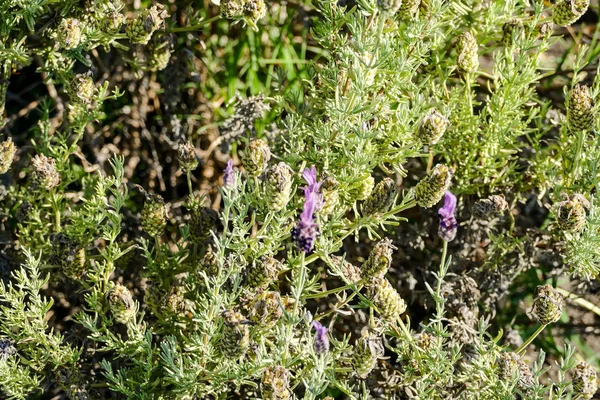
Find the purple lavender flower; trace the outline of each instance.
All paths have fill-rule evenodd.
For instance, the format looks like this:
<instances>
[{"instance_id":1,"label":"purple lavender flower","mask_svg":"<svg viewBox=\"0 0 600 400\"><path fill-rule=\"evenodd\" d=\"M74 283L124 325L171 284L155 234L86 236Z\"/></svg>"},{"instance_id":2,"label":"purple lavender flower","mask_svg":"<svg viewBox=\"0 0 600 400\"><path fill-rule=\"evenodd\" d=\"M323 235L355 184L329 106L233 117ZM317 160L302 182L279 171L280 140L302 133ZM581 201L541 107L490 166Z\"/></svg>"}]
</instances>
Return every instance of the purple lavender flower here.
<instances>
[{"instance_id":1,"label":"purple lavender flower","mask_svg":"<svg viewBox=\"0 0 600 400\"><path fill-rule=\"evenodd\" d=\"M231 159L227 162L227 166L224 172L223 179L223 186L226 188L234 188L235 186L236 180L235 173L233 167L233 162Z\"/></svg>"},{"instance_id":2,"label":"purple lavender flower","mask_svg":"<svg viewBox=\"0 0 600 400\"><path fill-rule=\"evenodd\" d=\"M327 352L329 349L329 339L327 334L329 330L319 322L314 320L312 325L316 332L314 340L314 349L317 354L321 354Z\"/></svg>"},{"instance_id":3,"label":"purple lavender flower","mask_svg":"<svg viewBox=\"0 0 600 400\"><path fill-rule=\"evenodd\" d=\"M300 215L300 220L291 231L292 238L299 249L306 253L312 251L316 237L318 233L318 225L315 221L315 212L319 210L323 203L322 195L319 192L322 182L317 182L316 173L316 169L313 165L310 169L305 169L302 174L309 187L303 188L305 199L303 212Z\"/></svg>"},{"instance_id":4,"label":"purple lavender flower","mask_svg":"<svg viewBox=\"0 0 600 400\"><path fill-rule=\"evenodd\" d=\"M445 195L444 206L438 210L438 215L440 219L438 234L444 241L448 242L452 241L455 237L457 232L458 224L455 217L455 211L457 202L457 198L450 191L446 191Z\"/></svg>"}]
</instances>

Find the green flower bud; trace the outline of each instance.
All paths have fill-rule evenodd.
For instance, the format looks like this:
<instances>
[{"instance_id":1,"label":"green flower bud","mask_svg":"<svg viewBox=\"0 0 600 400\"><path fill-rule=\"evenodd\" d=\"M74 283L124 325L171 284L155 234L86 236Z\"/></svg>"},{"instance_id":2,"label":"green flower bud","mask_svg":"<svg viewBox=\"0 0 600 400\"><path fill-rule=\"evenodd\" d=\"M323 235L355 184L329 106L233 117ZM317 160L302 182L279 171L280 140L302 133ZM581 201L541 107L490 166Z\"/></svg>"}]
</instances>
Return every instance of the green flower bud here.
<instances>
[{"instance_id":1,"label":"green flower bud","mask_svg":"<svg viewBox=\"0 0 600 400\"><path fill-rule=\"evenodd\" d=\"M421 0L402 0L402 3L398 13L401 19L408 20L414 18L421 4Z\"/></svg>"},{"instance_id":2,"label":"green flower bud","mask_svg":"<svg viewBox=\"0 0 600 400\"><path fill-rule=\"evenodd\" d=\"M361 277L367 284L383 278L391 265L393 250L397 248L391 244L393 243L388 237L378 242L370 254L367 260L363 264L361 270Z\"/></svg>"},{"instance_id":3,"label":"green flower bud","mask_svg":"<svg viewBox=\"0 0 600 400\"><path fill-rule=\"evenodd\" d=\"M517 386L522 392L526 392L534 386L534 377L530 368L516 353L512 352L501 353L498 366L499 377L504 381L510 382L517 378Z\"/></svg>"},{"instance_id":4,"label":"green flower bud","mask_svg":"<svg viewBox=\"0 0 600 400\"><path fill-rule=\"evenodd\" d=\"M38 154L32 159L32 163L34 168L34 180L38 186L46 190L51 190L59 185L60 181L60 178L55 165L55 161L53 158L49 158L42 154Z\"/></svg>"},{"instance_id":5,"label":"green flower bud","mask_svg":"<svg viewBox=\"0 0 600 400\"><path fill-rule=\"evenodd\" d=\"M476 72L479 66L478 51L478 45L475 38L471 32L466 32L459 36L456 47L457 49L457 65L460 70L466 73L471 73Z\"/></svg>"},{"instance_id":6,"label":"green flower bud","mask_svg":"<svg viewBox=\"0 0 600 400\"><path fill-rule=\"evenodd\" d=\"M91 103L94 97L96 90L91 74L77 74L74 78L70 83L68 88L68 92L72 102L75 103L86 105Z\"/></svg>"},{"instance_id":7,"label":"green flower bud","mask_svg":"<svg viewBox=\"0 0 600 400\"><path fill-rule=\"evenodd\" d=\"M593 367L584 361L580 361L574 369L573 377L573 381L572 381L574 398L579 399L592 399L598 388L597 383L597 377L596 372Z\"/></svg>"},{"instance_id":8,"label":"green flower bud","mask_svg":"<svg viewBox=\"0 0 600 400\"><path fill-rule=\"evenodd\" d=\"M436 144L441 138L445 132L449 124L449 120L436 109L432 108L424 117L418 133L419 138L422 143L430 145Z\"/></svg>"},{"instance_id":9,"label":"green flower bud","mask_svg":"<svg viewBox=\"0 0 600 400\"><path fill-rule=\"evenodd\" d=\"M375 307L379 313L382 319L390 323L392 323L398 319L401 314L405 312L407 307L406 304L396 290L387 279L381 278L368 286L368 291Z\"/></svg>"},{"instance_id":10,"label":"green flower bud","mask_svg":"<svg viewBox=\"0 0 600 400\"><path fill-rule=\"evenodd\" d=\"M86 257L84 248L76 241L71 239L63 233L59 233L51 236L52 246L49 258L49 264L56 266L68 277L72 279L80 279L85 271L85 267Z\"/></svg>"},{"instance_id":11,"label":"green flower bud","mask_svg":"<svg viewBox=\"0 0 600 400\"><path fill-rule=\"evenodd\" d=\"M377 184L370 196L365 202L362 210L364 215L373 215L386 213L392 207L397 194L398 193L396 184L389 178L385 178Z\"/></svg>"},{"instance_id":12,"label":"green flower bud","mask_svg":"<svg viewBox=\"0 0 600 400\"><path fill-rule=\"evenodd\" d=\"M391 15L395 15L399 10L401 6L402 2L402 0L377 0L377 7L381 13L387 13Z\"/></svg>"},{"instance_id":13,"label":"green flower bud","mask_svg":"<svg viewBox=\"0 0 600 400\"><path fill-rule=\"evenodd\" d=\"M561 26L569 26L578 20L587 10L590 4L590 0L560 0L554 4L552 11L552 18L554 23Z\"/></svg>"},{"instance_id":14,"label":"green flower bud","mask_svg":"<svg viewBox=\"0 0 600 400\"><path fill-rule=\"evenodd\" d=\"M186 173L188 173L196 169L198 165L198 160L196 155L194 146L189 142L180 142L178 149L178 161L182 170Z\"/></svg>"},{"instance_id":15,"label":"green flower bud","mask_svg":"<svg viewBox=\"0 0 600 400\"><path fill-rule=\"evenodd\" d=\"M62 20L58 28L57 33L57 41L61 47L67 50L73 49L78 47L82 41L82 34L80 21L76 19L72 18L67 18Z\"/></svg>"},{"instance_id":16,"label":"green flower bud","mask_svg":"<svg viewBox=\"0 0 600 400\"><path fill-rule=\"evenodd\" d=\"M360 181L357 186L352 188L352 194L355 200L366 200L371 194L373 190L375 181L373 177L369 175Z\"/></svg>"},{"instance_id":17,"label":"green flower bud","mask_svg":"<svg viewBox=\"0 0 600 400\"><path fill-rule=\"evenodd\" d=\"M289 373L285 367L281 366L275 366L271 365L265 369L262 378L261 393L264 400L285 400L293 398L289 386Z\"/></svg>"},{"instance_id":18,"label":"green flower bud","mask_svg":"<svg viewBox=\"0 0 600 400\"><path fill-rule=\"evenodd\" d=\"M128 20L125 32L131 43L138 44L148 44L154 32L164 27L164 21L169 16L165 8L162 4L157 4L143 11L135 18Z\"/></svg>"},{"instance_id":19,"label":"green flower bud","mask_svg":"<svg viewBox=\"0 0 600 400\"><path fill-rule=\"evenodd\" d=\"M124 324L128 323L134 316L136 312L136 306L130 291L121 284L117 283L113 287L107 294L108 301L110 310L116 322Z\"/></svg>"},{"instance_id":20,"label":"green flower bud","mask_svg":"<svg viewBox=\"0 0 600 400\"><path fill-rule=\"evenodd\" d=\"M243 13L246 20L250 26L256 29L256 23L266 15L266 6L264 0L245 0L243 8Z\"/></svg>"},{"instance_id":21,"label":"green flower bud","mask_svg":"<svg viewBox=\"0 0 600 400\"><path fill-rule=\"evenodd\" d=\"M567 123L571 132L588 132L593 129L594 123L594 107L593 100L589 92L588 86L577 84L572 90L567 109Z\"/></svg>"},{"instance_id":22,"label":"green flower bud","mask_svg":"<svg viewBox=\"0 0 600 400\"><path fill-rule=\"evenodd\" d=\"M242 18L244 14L244 0L220 0L220 13L221 17L227 19L236 20Z\"/></svg>"},{"instance_id":23,"label":"green flower bud","mask_svg":"<svg viewBox=\"0 0 600 400\"><path fill-rule=\"evenodd\" d=\"M353 349L352 362L353 368L358 377L365 380L375 367L377 364L377 359L384 355L384 351L381 339L373 334L367 329L363 329L361 336L356 342Z\"/></svg>"},{"instance_id":24,"label":"green flower bud","mask_svg":"<svg viewBox=\"0 0 600 400\"><path fill-rule=\"evenodd\" d=\"M502 43L505 47L508 47L516 41L523 39L524 35L524 27L522 21L517 19L512 19L505 23L502 28L503 32Z\"/></svg>"},{"instance_id":25,"label":"green flower bud","mask_svg":"<svg viewBox=\"0 0 600 400\"><path fill-rule=\"evenodd\" d=\"M156 194L147 193L144 191L146 197L141 216L141 220L142 230L152 237L159 237L162 235L167 223L167 210L163 199L160 195Z\"/></svg>"},{"instance_id":26,"label":"green flower bud","mask_svg":"<svg viewBox=\"0 0 600 400\"><path fill-rule=\"evenodd\" d=\"M0 143L0 174L5 174L10 168L12 164L14 156L16 153L17 149L13 142L12 143L12 138L9 137L7 140Z\"/></svg>"},{"instance_id":27,"label":"green flower bud","mask_svg":"<svg viewBox=\"0 0 600 400\"><path fill-rule=\"evenodd\" d=\"M244 355L248 349L249 345L249 330L248 325L242 314L239 313L232 310L228 310L223 313L224 321L224 326L221 338L220 348L224 356L234 359L238 359Z\"/></svg>"},{"instance_id":28,"label":"green flower bud","mask_svg":"<svg viewBox=\"0 0 600 400\"><path fill-rule=\"evenodd\" d=\"M249 143L243 158L242 161L248 175L255 177L259 176L266 168L271 157L270 149L267 143L261 139L255 139Z\"/></svg>"},{"instance_id":29,"label":"green flower bud","mask_svg":"<svg viewBox=\"0 0 600 400\"><path fill-rule=\"evenodd\" d=\"M508 208L508 204L505 199L504 195L493 195L488 198L479 200L473 205L472 210L473 215L478 218L486 218L495 214L500 213L504 211Z\"/></svg>"},{"instance_id":30,"label":"green flower bud","mask_svg":"<svg viewBox=\"0 0 600 400\"><path fill-rule=\"evenodd\" d=\"M284 271L284 265L278 260L270 256L263 256L260 261L255 261L249 269L246 278L247 285L256 289L263 289L269 286L272 282L276 280L280 272Z\"/></svg>"},{"instance_id":31,"label":"green flower bud","mask_svg":"<svg viewBox=\"0 0 600 400\"><path fill-rule=\"evenodd\" d=\"M267 170L265 182L265 189L269 204L269 209L276 212L282 210L288 203L291 197L292 191L293 176L294 172L288 165L283 162L281 162Z\"/></svg>"},{"instance_id":32,"label":"green flower bud","mask_svg":"<svg viewBox=\"0 0 600 400\"><path fill-rule=\"evenodd\" d=\"M589 208L590 204L584 196L579 194L576 194L570 197L564 194L565 200L564 200L555 205L554 210L556 216L556 220L560 229L565 232L572 233L576 233L580 232L585 228L586 222L586 208Z\"/></svg>"},{"instance_id":33,"label":"green flower bud","mask_svg":"<svg viewBox=\"0 0 600 400\"><path fill-rule=\"evenodd\" d=\"M550 285L541 285L536 288L535 295L531 312L536 318L539 323L546 325L558 321L562 314L563 300L563 296Z\"/></svg>"},{"instance_id":34,"label":"green flower bud","mask_svg":"<svg viewBox=\"0 0 600 400\"><path fill-rule=\"evenodd\" d=\"M192 242L197 244L201 244L212 238L211 230L212 231L216 230L216 224L219 218L219 213L208 207L200 207L194 209L189 223L189 236Z\"/></svg>"},{"instance_id":35,"label":"green flower bud","mask_svg":"<svg viewBox=\"0 0 600 400\"><path fill-rule=\"evenodd\" d=\"M432 207L440 201L448 189L449 188L454 171L443 164L437 164L430 173L417 184L414 191L414 195L418 205L425 208Z\"/></svg>"},{"instance_id":36,"label":"green flower bud","mask_svg":"<svg viewBox=\"0 0 600 400\"><path fill-rule=\"evenodd\" d=\"M335 209L339 204L339 184L335 178L331 177L326 177L323 181L321 188L321 192L323 200L322 208L318 211L319 215L323 216L327 216L333 213Z\"/></svg>"},{"instance_id":37,"label":"green flower bud","mask_svg":"<svg viewBox=\"0 0 600 400\"><path fill-rule=\"evenodd\" d=\"M150 54L148 64L150 71L159 71L163 70L167 67L171 57L171 42L168 36L162 34L162 36L153 41L152 45L149 50Z\"/></svg>"}]
</instances>

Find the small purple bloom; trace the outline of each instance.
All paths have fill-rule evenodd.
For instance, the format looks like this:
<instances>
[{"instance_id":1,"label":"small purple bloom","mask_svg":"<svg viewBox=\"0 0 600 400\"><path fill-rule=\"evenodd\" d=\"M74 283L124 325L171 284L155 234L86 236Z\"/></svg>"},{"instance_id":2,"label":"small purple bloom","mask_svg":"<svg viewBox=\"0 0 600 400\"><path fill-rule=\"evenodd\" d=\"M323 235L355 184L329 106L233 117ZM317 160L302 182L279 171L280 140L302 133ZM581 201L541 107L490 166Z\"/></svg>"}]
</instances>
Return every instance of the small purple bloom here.
<instances>
[{"instance_id":1,"label":"small purple bloom","mask_svg":"<svg viewBox=\"0 0 600 400\"><path fill-rule=\"evenodd\" d=\"M308 199L308 193L314 193L317 197L317 203L315 204L316 208L315 211L321 210L323 202L322 197L319 191L323 181L317 183L317 174L316 167L312 165L311 169L307 168L303 171L302 176L308 184L308 188L303 188L305 195Z\"/></svg>"},{"instance_id":2,"label":"small purple bloom","mask_svg":"<svg viewBox=\"0 0 600 400\"><path fill-rule=\"evenodd\" d=\"M224 172L223 179L223 186L226 188L234 188L235 186L236 180L235 173L233 167L233 162L231 159L227 162L227 166Z\"/></svg>"},{"instance_id":3,"label":"small purple bloom","mask_svg":"<svg viewBox=\"0 0 600 400\"><path fill-rule=\"evenodd\" d=\"M455 211L457 202L457 198L450 191L446 191L445 195L444 206L438 210L438 215L440 219L439 228L438 233L441 238L447 242L452 241L455 237L457 232L458 224L455 218Z\"/></svg>"},{"instance_id":4,"label":"small purple bloom","mask_svg":"<svg viewBox=\"0 0 600 400\"><path fill-rule=\"evenodd\" d=\"M318 354L326 353L329 349L329 339L327 334L329 330L319 322L314 320L312 325L316 332L314 340L314 351Z\"/></svg>"}]
</instances>

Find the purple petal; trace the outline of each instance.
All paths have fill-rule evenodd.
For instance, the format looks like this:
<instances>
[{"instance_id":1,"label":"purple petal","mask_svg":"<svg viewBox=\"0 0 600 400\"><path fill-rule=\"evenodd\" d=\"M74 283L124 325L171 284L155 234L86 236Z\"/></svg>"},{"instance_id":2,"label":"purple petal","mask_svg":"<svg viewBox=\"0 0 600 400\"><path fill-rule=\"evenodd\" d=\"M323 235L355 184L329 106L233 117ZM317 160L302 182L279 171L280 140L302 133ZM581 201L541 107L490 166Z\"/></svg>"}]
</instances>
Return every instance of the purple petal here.
<instances>
[{"instance_id":1,"label":"purple petal","mask_svg":"<svg viewBox=\"0 0 600 400\"><path fill-rule=\"evenodd\" d=\"M450 191L446 191L445 195L444 206L438 210L438 214L440 218L449 218L454 217L455 210L456 208L457 200L456 196L451 193Z\"/></svg>"},{"instance_id":2,"label":"purple petal","mask_svg":"<svg viewBox=\"0 0 600 400\"><path fill-rule=\"evenodd\" d=\"M327 334L328 330L328 328L327 328L317 321L313 321L312 327L316 330L317 335L322 335Z\"/></svg>"}]
</instances>

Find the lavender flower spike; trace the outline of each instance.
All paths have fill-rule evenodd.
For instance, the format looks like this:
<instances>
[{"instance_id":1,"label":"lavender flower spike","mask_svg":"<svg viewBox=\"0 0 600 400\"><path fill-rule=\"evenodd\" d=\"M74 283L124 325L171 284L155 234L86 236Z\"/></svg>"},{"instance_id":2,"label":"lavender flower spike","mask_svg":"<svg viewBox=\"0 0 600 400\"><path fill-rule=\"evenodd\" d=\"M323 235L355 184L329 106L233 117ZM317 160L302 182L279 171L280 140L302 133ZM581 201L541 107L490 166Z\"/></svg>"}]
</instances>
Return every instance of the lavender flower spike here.
<instances>
[{"instance_id":1,"label":"lavender flower spike","mask_svg":"<svg viewBox=\"0 0 600 400\"><path fill-rule=\"evenodd\" d=\"M235 186L236 180L235 173L233 167L233 162L231 159L227 162L227 166L224 172L223 177L223 186L226 188L234 188Z\"/></svg>"},{"instance_id":2,"label":"lavender flower spike","mask_svg":"<svg viewBox=\"0 0 600 400\"><path fill-rule=\"evenodd\" d=\"M303 171L302 176L308 184L308 188L303 188L305 195L308 199L308 193L313 193L317 196L317 200L315 212L321 209L323 204L322 194L319 191L321 186L323 182L317 182L317 172L315 166L311 166L311 169L307 168Z\"/></svg>"},{"instance_id":3,"label":"lavender flower spike","mask_svg":"<svg viewBox=\"0 0 600 400\"><path fill-rule=\"evenodd\" d=\"M450 191L446 191L445 195L444 206L438 210L438 215L440 219L438 234L444 241L448 242L452 241L455 237L457 232L458 224L455 217L455 211L457 202L457 198Z\"/></svg>"},{"instance_id":4,"label":"lavender flower spike","mask_svg":"<svg viewBox=\"0 0 600 400\"><path fill-rule=\"evenodd\" d=\"M314 347L315 353L320 354L325 353L329 350L329 346L328 329L319 322L314 320L312 325L316 332L314 340Z\"/></svg>"},{"instance_id":5,"label":"lavender flower spike","mask_svg":"<svg viewBox=\"0 0 600 400\"><path fill-rule=\"evenodd\" d=\"M300 220L292 230L291 232L292 238L299 249L306 253L312 251L316 237L318 233L318 224L314 222L314 212L316 211L317 203L317 194L305 190L306 197L303 211L300 215Z\"/></svg>"}]
</instances>

